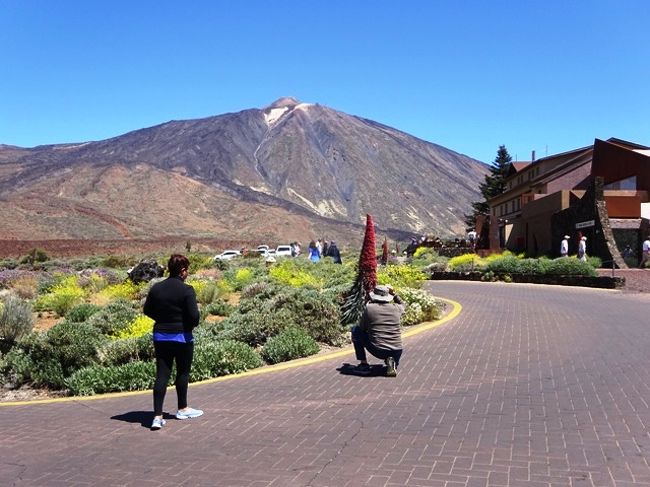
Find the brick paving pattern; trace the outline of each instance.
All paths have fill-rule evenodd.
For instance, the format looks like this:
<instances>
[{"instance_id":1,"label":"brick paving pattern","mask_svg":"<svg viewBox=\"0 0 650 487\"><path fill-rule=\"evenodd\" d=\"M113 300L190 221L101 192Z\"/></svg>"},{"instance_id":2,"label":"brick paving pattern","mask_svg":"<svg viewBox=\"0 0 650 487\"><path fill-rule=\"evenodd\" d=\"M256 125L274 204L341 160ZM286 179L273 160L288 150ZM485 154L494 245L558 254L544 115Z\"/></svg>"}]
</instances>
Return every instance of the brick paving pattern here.
<instances>
[{"instance_id":1,"label":"brick paving pattern","mask_svg":"<svg viewBox=\"0 0 650 487\"><path fill-rule=\"evenodd\" d=\"M458 317L442 326L407 339L401 370L397 378L341 376L336 371L341 359L293 369L190 388L190 403L207 411L204 417L183 422L170 419L161 431L149 432L151 394L88 401L0 408L0 485L26 486L334 486L423 486L466 487L503 486L650 486L650 295L615 291L497 283L437 282L428 285L432 293L459 301L464 309ZM168 412L175 412L175 395L171 390L166 402Z\"/></svg>"}]
</instances>

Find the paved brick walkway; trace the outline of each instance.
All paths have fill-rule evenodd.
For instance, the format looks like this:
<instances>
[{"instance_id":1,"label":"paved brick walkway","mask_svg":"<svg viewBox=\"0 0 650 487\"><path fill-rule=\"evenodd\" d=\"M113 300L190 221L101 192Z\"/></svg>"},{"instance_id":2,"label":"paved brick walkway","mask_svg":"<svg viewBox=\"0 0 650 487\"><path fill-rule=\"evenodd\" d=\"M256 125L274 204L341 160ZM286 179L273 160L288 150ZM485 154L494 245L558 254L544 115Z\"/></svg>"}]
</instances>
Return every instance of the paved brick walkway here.
<instances>
[{"instance_id":1,"label":"paved brick walkway","mask_svg":"<svg viewBox=\"0 0 650 487\"><path fill-rule=\"evenodd\" d=\"M39 486L99 485L104 486L402 486L650 486L650 295L588 289L495 283L437 282L429 285L433 293L462 302L463 312L448 324L408 339L401 373L396 379L341 376L335 370L341 360L190 388L191 405L206 409L205 417L183 422L171 420L161 432L149 432L150 395L57 404L0 407L0 485ZM170 411L174 410L173 392L166 401Z\"/></svg>"},{"instance_id":2,"label":"paved brick walkway","mask_svg":"<svg viewBox=\"0 0 650 487\"><path fill-rule=\"evenodd\" d=\"M625 282L624 292L637 292L650 293L650 269L615 269L614 274L615 276L624 277L626 281ZM611 276L613 271L605 269L599 269L598 274L602 276Z\"/></svg>"}]
</instances>

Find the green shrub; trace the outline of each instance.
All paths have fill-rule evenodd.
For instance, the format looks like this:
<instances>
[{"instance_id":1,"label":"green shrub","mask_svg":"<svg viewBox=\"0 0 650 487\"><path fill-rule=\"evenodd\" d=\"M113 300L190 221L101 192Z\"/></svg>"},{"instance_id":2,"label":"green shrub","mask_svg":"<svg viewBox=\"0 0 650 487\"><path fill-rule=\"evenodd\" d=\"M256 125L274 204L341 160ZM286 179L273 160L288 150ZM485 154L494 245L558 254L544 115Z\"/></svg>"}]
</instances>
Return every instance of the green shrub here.
<instances>
[{"instance_id":1,"label":"green shrub","mask_svg":"<svg viewBox=\"0 0 650 487\"><path fill-rule=\"evenodd\" d=\"M278 334L292 323L292 316L288 309L279 309L272 312L268 312L258 309L243 314L239 312L235 312L221 322L223 327L223 331L220 335L221 338L233 340L242 342L254 347L263 345L269 338Z\"/></svg>"},{"instance_id":2,"label":"green shrub","mask_svg":"<svg viewBox=\"0 0 650 487\"><path fill-rule=\"evenodd\" d=\"M243 289L240 297L244 300L252 298L259 294L263 293L268 291L271 286L268 282L256 282L251 284L250 284Z\"/></svg>"},{"instance_id":3,"label":"green shrub","mask_svg":"<svg viewBox=\"0 0 650 487\"><path fill-rule=\"evenodd\" d=\"M14 388L29 383L37 387L47 387L59 389L63 386L64 374L62 367L48 341L45 333L36 332L25 336L4 356L2 372L6 382Z\"/></svg>"},{"instance_id":4,"label":"green shrub","mask_svg":"<svg viewBox=\"0 0 650 487\"><path fill-rule=\"evenodd\" d=\"M109 336L118 336L120 332L126 330L139 314L133 307L132 303L124 300L118 300L109 304L91 316L86 322L96 327L103 334Z\"/></svg>"},{"instance_id":5,"label":"green shrub","mask_svg":"<svg viewBox=\"0 0 650 487\"><path fill-rule=\"evenodd\" d=\"M233 313L236 308L228 303L222 300L217 301L212 303L206 306L206 310L207 314L211 315L220 316L228 316Z\"/></svg>"},{"instance_id":6,"label":"green shrub","mask_svg":"<svg viewBox=\"0 0 650 487\"><path fill-rule=\"evenodd\" d=\"M264 346L262 353L262 357L269 363L273 364L311 355L318 353L320 348L316 342L305 330L294 327L291 327L286 329L278 335L269 339Z\"/></svg>"},{"instance_id":7,"label":"green shrub","mask_svg":"<svg viewBox=\"0 0 650 487\"><path fill-rule=\"evenodd\" d=\"M10 294L2 302L2 306L0 309L0 340L10 343L16 342L17 340L31 332L34 325L31 305L27 302L15 296Z\"/></svg>"},{"instance_id":8,"label":"green shrub","mask_svg":"<svg viewBox=\"0 0 650 487\"><path fill-rule=\"evenodd\" d=\"M139 362L130 362L120 366L112 366L106 367L97 365L81 369L65 380L65 384L72 395L79 395L83 396L111 392L145 390L153 387L155 376L156 367L154 362Z\"/></svg>"},{"instance_id":9,"label":"green shrub","mask_svg":"<svg viewBox=\"0 0 650 487\"><path fill-rule=\"evenodd\" d=\"M601 268L602 266L602 259L596 256L590 256L587 258L587 262L595 269Z\"/></svg>"},{"instance_id":10,"label":"green shrub","mask_svg":"<svg viewBox=\"0 0 650 487\"><path fill-rule=\"evenodd\" d=\"M72 308L66 313L65 318L68 321L77 323L86 321L90 317L97 312L101 310L100 306L88 303L82 303Z\"/></svg>"},{"instance_id":11,"label":"green shrub","mask_svg":"<svg viewBox=\"0 0 650 487\"><path fill-rule=\"evenodd\" d=\"M296 326L306 330L311 337L318 341L334 345L339 345L342 338L340 324L340 309L325 296L317 291L308 289L296 289L286 294L279 295L275 305L290 311L292 323Z\"/></svg>"},{"instance_id":12,"label":"green shrub","mask_svg":"<svg viewBox=\"0 0 650 487\"><path fill-rule=\"evenodd\" d=\"M553 260L548 260L546 264L546 273L550 275L573 275L590 276L594 277L598 275L596 271L588 262L581 261L574 257L561 257Z\"/></svg>"},{"instance_id":13,"label":"green shrub","mask_svg":"<svg viewBox=\"0 0 650 487\"><path fill-rule=\"evenodd\" d=\"M289 326L295 326L306 330L315 340L335 345L342 340L341 330L339 325L340 315L339 307L332 301L330 297L313 289L280 288L276 286L268 286L252 297L247 299L242 299L236 311L222 322L225 329L223 337L245 342L252 346L262 345L271 337L276 335Z\"/></svg>"},{"instance_id":14,"label":"green shrub","mask_svg":"<svg viewBox=\"0 0 650 487\"><path fill-rule=\"evenodd\" d=\"M135 361L147 361L152 360L155 356L151 332L142 336L108 341L98 352L101 364L106 365L121 365Z\"/></svg>"},{"instance_id":15,"label":"green shrub","mask_svg":"<svg viewBox=\"0 0 650 487\"><path fill-rule=\"evenodd\" d=\"M65 376L69 375L80 368L88 366L98 362L98 350L105 342L107 339L97 332L97 329L88 323L75 323L67 321L63 321L50 328L46 333L46 340L50 348L53 355L60 363Z\"/></svg>"},{"instance_id":16,"label":"green shrub","mask_svg":"<svg viewBox=\"0 0 650 487\"><path fill-rule=\"evenodd\" d=\"M42 249L36 248L32 248L28 253L28 254L21 258L20 263L25 264L31 264L43 262L49 260L47 253Z\"/></svg>"},{"instance_id":17,"label":"green shrub","mask_svg":"<svg viewBox=\"0 0 650 487\"><path fill-rule=\"evenodd\" d=\"M102 266L116 269L120 269L132 267L138 263L138 259L134 256L122 255L111 255L106 257L105 257L101 263Z\"/></svg>"},{"instance_id":18,"label":"green shrub","mask_svg":"<svg viewBox=\"0 0 650 487\"><path fill-rule=\"evenodd\" d=\"M191 382L208 379L214 377L236 373L259 367L263 365L263 361L257 352L251 347L243 343L231 340L225 340L221 341L197 341L195 345L194 356L190 376Z\"/></svg>"},{"instance_id":19,"label":"green shrub","mask_svg":"<svg viewBox=\"0 0 650 487\"><path fill-rule=\"evenodd\" d=\"M206 254L192 253L188 253L187 257L190 263L190 266L188 270L191 275L202 269L207 269L213 266L213 259L211 255Z\"/></svg>"},{"instance_id":20,"label":"green shrub","mask_svg":"<svg viewBox=\"0 0 650 487\"><path fill-rule=\"evenodd\" d=\"M504 256L498 256L497 258L493 258L488 261L485 266L485 270L493 273L497 275L505 274L510 273L518 273L520 268L520 261L517 257L510 255Z\"/></svg>"}]
</instances>

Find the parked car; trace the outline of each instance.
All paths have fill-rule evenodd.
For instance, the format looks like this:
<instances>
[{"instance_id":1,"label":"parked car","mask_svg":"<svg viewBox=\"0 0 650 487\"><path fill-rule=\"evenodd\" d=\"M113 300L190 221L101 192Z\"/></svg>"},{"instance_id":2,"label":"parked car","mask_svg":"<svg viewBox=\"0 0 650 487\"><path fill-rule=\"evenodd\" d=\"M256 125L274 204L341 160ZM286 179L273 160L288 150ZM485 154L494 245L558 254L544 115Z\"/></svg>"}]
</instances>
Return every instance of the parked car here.
<instances>
[{"instance_id":1,"label":"parked car","mask_svg":"<svg viewBox=\"0 0 650 487\"><path fill-rule=\"evenodd\" d=\"M241 255L241 252L237 250L226 250L221 253L221 254L217 255L212 259L214 260L230 260Z\"/></svg>"},{"instance_id":2,"label":"parked car","mask_svg":"<svg viewBox=\"0 0 650 487\"><path fill-rule=\"evenodd\" d=\"M275 252L275 256L287 256L291 257L292 255L291 246L289 245L278 245L276 248Z\"/></svg>"},{"instance_id":3,"label":"parked car","mask_svg":"<svg viewBox=\"0 0 650 487\"><path fill-rule=\"evenodd\" d=\"M264 250L268 252L269 250L269 246L267 245L258 245L257 248L258 253L259 251Z\"/></svg>"},{"instance_id":4,"label":"parked car","mask_svg":"<svg viewBox=\"0 0 650 487\"><path fill-rule=\"evenodd\" d=\"M268 257L269 255L269 250L264 248L259 248L255 251L262 257Z\"/></svg>"}]
</instances>

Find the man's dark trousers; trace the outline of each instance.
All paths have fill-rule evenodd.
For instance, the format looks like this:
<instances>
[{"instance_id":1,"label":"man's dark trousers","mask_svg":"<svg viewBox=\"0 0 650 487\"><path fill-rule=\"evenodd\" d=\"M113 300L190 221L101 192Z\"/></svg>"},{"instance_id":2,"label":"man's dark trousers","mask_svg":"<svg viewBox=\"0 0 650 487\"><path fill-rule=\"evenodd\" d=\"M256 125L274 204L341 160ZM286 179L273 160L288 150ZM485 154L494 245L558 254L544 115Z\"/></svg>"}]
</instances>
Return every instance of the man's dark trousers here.
<instances>
[{"instance_id":1,"label":"man's dark trousers","mask_svg":"<svg viewBox=\"0 0 650 487\"><path fill-rule=\"evenodd\" d=\"M356 326L352 328L352 341L355 349L356 359L360 361L367 361L366 350L372 355L377 358L383 360L389 357L394 357L396 367L398 366L402 352L402 350L395 350L378 348L371 343L367 332L363 330L360 327Z\"/></svg>"}]
</instances>

